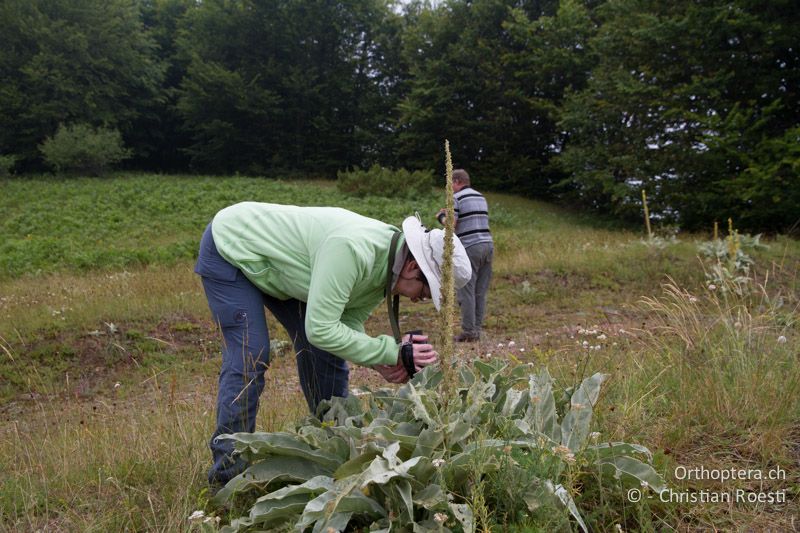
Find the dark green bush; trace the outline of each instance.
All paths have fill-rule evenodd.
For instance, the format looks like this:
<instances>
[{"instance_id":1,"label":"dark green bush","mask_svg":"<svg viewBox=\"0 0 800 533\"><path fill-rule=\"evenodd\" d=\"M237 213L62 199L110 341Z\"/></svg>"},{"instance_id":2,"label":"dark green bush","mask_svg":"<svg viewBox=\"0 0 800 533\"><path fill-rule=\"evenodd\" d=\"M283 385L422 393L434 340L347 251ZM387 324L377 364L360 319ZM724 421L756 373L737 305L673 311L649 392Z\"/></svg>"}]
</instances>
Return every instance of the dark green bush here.
<instances>
[{"instance_id":1,"label":"dark green bush","mask_svg":"<svg viewBox=\"0 0 800 533\"><path fill-rule=\"evenodd\" d=\"M339 190L346 194L359 197L372 196L395 197L406 198L418 195L429 194L434 181L433 173L429 171L409 171L405 169L394 170L382 167L376 164L366 171L356 168L351 171L341 171L337 173L338 180L337 185Z\"/></svg>"},{"instance_id":2,"label":"dark green bush","mask_svg":"<svg viewBox=\"0 0 800 533\"><path fill-rule=\"evenodd\" d=\"M13 173L13 169L17 160L16 156L12 155L0 155L0 178L9 176Z\"/></svg>"},{"instance_id":3,"label":"dark green bush","mask_svg":"<svg viewBox=\"0 0 800 533\"><path fill-rule=\"evenodd\" d=\"M101 175L107 169L132 155L132 151L125 148L119 130L102 127L94 128L87 124L75 124L68 126L61 125L55 135L46 139L39 147L46 162L58 172L72 172L97 176Z\"/></svg>"}]
</instances>

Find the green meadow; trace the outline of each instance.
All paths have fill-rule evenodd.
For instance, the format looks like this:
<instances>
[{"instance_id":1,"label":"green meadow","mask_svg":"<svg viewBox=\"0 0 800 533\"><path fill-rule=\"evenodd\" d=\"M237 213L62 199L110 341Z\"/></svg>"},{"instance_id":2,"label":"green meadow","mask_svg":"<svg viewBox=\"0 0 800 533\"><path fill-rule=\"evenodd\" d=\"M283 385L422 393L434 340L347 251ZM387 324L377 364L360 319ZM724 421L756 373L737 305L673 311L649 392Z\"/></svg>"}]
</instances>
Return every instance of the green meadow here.
<instances>
[{"instance_id":1,"label":"green meadow","mask_svg":"<svg viewBox=\"0 0 800 533\"><path fill-rule=\"evenodd\" d=\"M200 236L216 211L239 200L338 206L395 224L417 211L430 226L444 201L442 189L420 198L349 198L331 182L266 180L257 178L142 175L119 173L108 179L43 177L0 180L0 469L0 531L184 531L190 528L189 515L209 504L205 476L209 460L207 442L213 428L219 344L193 264ZM633 502L621 486L572 494L591 531L749 530L789 531L799 523L800 439L800 241L784 236L761 237L762 246L741 249L753 261L739 279L713 277L721 262L703 255L697 245L712 239L714 220L709 220L707 234L660 234L648 239L645 230L519 197L490 192L488 196L496 253L485 336L478 344L458 345L454 356L465 364L477 359L545 365L558 383L574 384L597 371L610 375L595 410L594 430L605 440L639 443L653 451L653 464L676 496L667 502L656 496ZM257 424L261 431L280 431L306 414L288 344L277 342ZM435 315L432 304L401 302L401 327L429 329ZM693 479L685 470L753 470L778 479ZM492 515L482 522L483 530L548 531L538 523L510 524ZM772 500L716 502L690 494L734 494L772 494ZM380 385L381 378L369 369L353 368L351 387ZM385 310L380 305L366 326L374 335L389 331ZM270 317L270 330L277 341L287 341L285 332ZM720 221L722 248L728 221Z\"/></svg>"}]
</instances>

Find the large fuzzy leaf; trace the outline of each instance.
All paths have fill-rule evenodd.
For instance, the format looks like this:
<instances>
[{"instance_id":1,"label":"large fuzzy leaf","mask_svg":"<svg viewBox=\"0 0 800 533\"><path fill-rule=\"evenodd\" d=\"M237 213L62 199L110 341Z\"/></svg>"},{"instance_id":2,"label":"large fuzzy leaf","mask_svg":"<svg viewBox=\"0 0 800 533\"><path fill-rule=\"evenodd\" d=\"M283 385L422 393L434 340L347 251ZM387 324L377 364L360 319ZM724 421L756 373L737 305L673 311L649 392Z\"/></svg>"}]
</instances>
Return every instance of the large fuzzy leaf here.
<instances>
[{"instance_id":1,"label":"large fuzzy leaf","mask_svg":"<svg viewBox=\"0 0 800 533\"><path fill-rule=\"evenodd\" d=\"M421 371L415 374L414 378L411 381L418 390L435 390L444 378L440 368L437 366L427 366Z\"/></svg>"},{"instance_id":2,"label":"large fuzzy leaf","mask_svg":"<svg viewBox=\"0 0 800 533\"><path fill-rule=\"evenodd\" d=\"M667 489L664 479L649 465L639 460L629 456L615 456L601 459L595 462L605 470L609 471L618 479L623 479L627 477L632 477L640 483L645 482L657 493Z\"/></svg>"},{"instance_id":3,"label":"large fuzzy leaf","mask_svg":"<svg viewBox=\"0 0 800 533\"><path fill-rule=\"evenodd\" d=\"M529 405L523 420L533 432L543 435L553 443L557 444L561 442L561 429L558 423L555 402L552 387L552 379L546 368L538 375L529 375Z\"/></svg>"},{"instance_id":4,"label":"large fuzzy leaf","mask_svg":"<svg viewBox=\"0 0 800 533\"><path fill-rule=\"evenodd\" d=\"M260 501L254 505L250 512L250 523L262 527L269 525L275 526L280 524L293 523L298 515L302 513L307 504L314 496L311 494L297 494L276 500L266 500Z\"/></svg>"},{"instance_id":5,"label":"large fuzzy leaf","mask_svg":"<svg viewBox=\"0 0 800 533\"><path fill-rule=\"evenodd\" d=\"M359 479L359 483L361 488L367 487L370 483L380 484L384 484L393 479L398 478L405 478L410 479L414 477L409 474L409 469L417 465L423 458L421 457L415 457L403 462L396 456L399 449L399 443L393 443L386 448L383 452L382 457L376 457L362 473Z\"/></svg>"},{"instance_id":6,"label":"large fuzzy leaf","mask_svg":"<svg viewBox=\"0 0 800 533\"><path fill-rule=\"evenodd\" d=\"M412 501L417 505L430 511L447 510L448 508L448 502L447 497L440 485L437 484L427 485L427 486L415 494Z\"/></svg>"},{"instance_id":7,"label":"large fuzzy leaf","mask_svg":"<svg viewBox=\"0 0 800 533\"><path fill-rule=\"evenodd\" d=\"M308 502L296 526L300 532L314 523L314 531L326 531L325 527L337 530L344 530L353 515L362 516L373 521L386 516L386 512L379 503L360 492L350 490L346 487L342 488L336 487Z\"/></svg>"},{"instance_id":8,"label":"large fuzzy leaf","mask_svg":"<svg viewBox=\"0 0 800 533\"><path fill-rule=\"evenodd\" d=\"M592 418L592 407L596 404L602 383L607 377L603 374L597 373L585 379L571 397L570 402L570 411L564 418L561 425L562 440L561 444L568 447L573 453L580 451L585 445L590 432L590 426Z\"/></svg>"},{"instance_id":9,"label":"large fuzzy leaf","mask_svg":"<svg viewBox=\"0 0 800 533\"><path fill-rule=\"evenodd\" d=\"M467 420L456 420L447 426L448 439L456 449L473 433L477 425Z\"/></svg>"},{"instance_id":10,"label":"large fuzzy leaf","mask_svg":"<svg viewBox=\"0 0 800 533\"><path fill-rule=\"evenodd\" d=\"M523 497L529 510L534 511L538 510L544 507L566 508L575 519L583 531L588 532L585 523L568 491L561 484L555 484L549 479L532 478L528 487L523 494Z\"/></svg>"},{"instance_id":11,"label":"large fuzzy leaf","mask_svg":"<svg viewBox=\"0 0 800 533\"><path fill-rule=\"evenodd\" d=\"M326 422L334 422L338 425L346 426L352 425L353 421L361 417L364 412L364 404L361 399L355 396L349 396L345 398L334 397L329 400L324 400L317 406L317 416L322 415L322 420Z\"/></svg>"},{"instance_id":12,"label":"large fuzzy leaf","mask_svg":"<svg viewBox=\"0 0 800 533\"><path fill-rule=\"evenodd\" d=\"M431 457L436 450L442 445L444 438L443 432L439 429L432 429L428 428L420 432L417 444L412 454L412 457L417 456Z\"/></svg>"},{"instance_id":13,"label":"large fuzzy leaf","mask_svg":"<svg viewBox=\"0 0 800 533\"><path fill-rule=\"evenodd\" d=\"M279 481L298 482L305 482L317 476L331 476L332 470L324 467L318 463L312 462L300 457L287 457L275 456L263 460L250 466L242 473L230 480L210 501L215 505L222 505L236 493L245 491L257 486L265 487L271 483Z\"/></svg>"},{"instance_id":14,"label":"large fuzzy leaf","mask_svg":"<svg viewBox=\"0 0 800 533\"><path fill-rule=\"evenodd\" d=\"M414 508L412 497L412 487L408 480L400 480L393 485L393 489L400 498L404 506L404 517L401 518L405 525L413 524Z\"/></svg>"},{"instance_id":15,"label":"large fuzzy leaf","mask_svg":"<svg viewBox=\"0 0 800 533\"><path fill-rule=\"evenodd\" d=\"M238 433L230 435L223 435L218 438L222 439L233 440L236 450L241 453L249 452L251 461L270 456L300 457L304 459L318 463L329 469L336 469L343 461L342 457L318 449L314 449L297 435L289 433L270 433L258 432L256 433Z\"/></svg>"},{"instance_id":16,"label":"large fuzzy leaf","mask_svg":"<svg viewBox=\"0 0 800 533\"><path fill-rule=\"evenodd\" d=\"M512 416L518 412L518 408L527 401L528 398L524 391L510 389L505 392L502 406L500 409L500 413L505 416Z\"/></svg>"},{"instance_id":17,"label":"large fuzzy leaf","mask_svg":"<svg viewBox=\"0 0 800 533\"><path fill-rule=\"evenodd\" d=\"M379 418L373 421L368 427L364 429L364 433L368 435L378 436L390 442L399 442L412 451L417 443L421 428L421 423L411 423L403 422L399 424L391 420Z\"/></svg>"},{"instance_id":18,"label":"large fuzzy leaf","mask_svg":"<svg viewBox=\"0 0 800 533\"><path fill-rule=\"evenodd\" d=\"M461 504L449 503L450 509L456 519L462 526L464 533L474 533L476 528L474 517L472 510L467 504Z\"/></svg>"},{"instance_id":19,"label":"large fuzzy leaf","mask_svg":"<svg viewBox=\"0 0 800 533\"><path fill-rule=\"evenodd\" d=\"M552 483L548 481L547 484L553 488L555 495L568 510L578 523L584 533L587 533L588 531L583 519L576 506L573 499L566 489L560 484L553 487Z\"/></svg>"},{"instance_id":20,"label":"large fuzzy leaf","mask_svg":"<svg viewBox=\"0 0 800 533\"><path fill-rule=\"evenodd\" d=\"M368 442L352 459L342 464L334 473L333 477L338 480L343 479L349 476L361 473L372 460L382 454L383 449L374 442Z\"/></svg>"},{"instance_id":21,"label":"large fuzzy leaf","mask_svg":"<svg viewBox=\"0 0 800 533\"><path fill-rule=\"evenodd\" d=\"M327 476L317 476L304 483L297 485L291 485L281 488L257 499L256 502L256 508L260 502L274 500L278 500L297 495L308 495L312 494L316 496L334 488L334 480Z\"/></svg>"},{"instance_id":22,"label":"large fuzzy leaf","mask_svg":"<svg viewBox=\"0 0 800 533\"><path fill-rule=\"evenodd\" d=\"M421 421L429 427L435 427L436 423L431 412L433 406L426 402L424 397L419 393L411 383L409 383L404 387L407 391L407 396L411 403L413 414L415 419Z\"/></svg>"},{"instance_id":23,"label":"large fuzzy leaf","mask_svg":"<svg viewBox=\"0 0 800 533\"><path fill-rule=\"evenodd\" d=\"M652 461L652 455L649 449L640 445L621 442L608 442L586 447L587 458L598 458L596 459L636 454L641 454L645 456L648 461Z\"/></svg>"},{"instance_id":24,"label":"large fuzzy leaf","mask_svg":"<svg viewBox=\"0 0 800 533\"><path fill-rule=\"evenodd\" d=\"M595 406L599 398L599 396L602 385L608 377L608 374L596 373L595 374L583 380L579 389L583 389L585 396L590 402L592 406Z\"/></svg>"}]
</instances>

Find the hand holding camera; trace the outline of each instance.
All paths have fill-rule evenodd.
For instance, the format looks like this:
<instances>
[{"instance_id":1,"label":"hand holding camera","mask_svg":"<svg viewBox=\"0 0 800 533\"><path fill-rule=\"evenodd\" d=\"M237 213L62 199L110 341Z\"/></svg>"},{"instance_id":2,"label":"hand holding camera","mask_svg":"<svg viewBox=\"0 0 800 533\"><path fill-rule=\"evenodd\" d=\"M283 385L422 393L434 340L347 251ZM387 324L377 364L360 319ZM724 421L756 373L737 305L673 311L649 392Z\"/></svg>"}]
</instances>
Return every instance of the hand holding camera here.
<instances>
[{"instance_id":1,"label":"hand holding camera","mask_svg":"<svg viewBox=\"0 0 800 533\"><path fill-rule=\"evenodd\" d=\"M438 354L434 349L432 345L428 343L428 336L422 334L422 330L416 330L405 333L402 344L401 344L399 361L410 377L427 366L438 361Z\"/></svg>"},{"instance_id":2,"label":"hand holding camera","mask_svg":"<svg viewBox=\"0 0 800 533\"><path fill-rule=\"evenodd\" d=\"M389 383L405 383L417 372L423 368L438 361L438 354L428 342L428 336L423 334L421 330L414 330L406 333L402 339L397 365L374 365L373 369L379 372Z\"/></svg>"}]
</instances>

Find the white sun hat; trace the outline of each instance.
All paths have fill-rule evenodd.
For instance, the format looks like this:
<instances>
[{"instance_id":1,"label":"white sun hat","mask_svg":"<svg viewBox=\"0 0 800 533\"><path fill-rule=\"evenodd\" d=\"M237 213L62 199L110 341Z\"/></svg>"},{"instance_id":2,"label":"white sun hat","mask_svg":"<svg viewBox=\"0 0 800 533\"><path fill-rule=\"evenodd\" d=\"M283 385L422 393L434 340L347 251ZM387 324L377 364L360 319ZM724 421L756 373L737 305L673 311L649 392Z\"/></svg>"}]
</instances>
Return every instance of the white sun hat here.
<instances>
[{"instance_id":1,"label":"white sun hat","mask_svg":"<svg viewBox=\"0 0 800 533\"><path fill-rule=\"evenodd\" d=\"M441 282L444 245L444 231L440 229L429 230L422 223L418 215L407 217L403 222L402 227L409 250L419 265L429 285L433 302L437 310L440 309L441 293ZM459 289L468 283L472 275L471 263L460 240L454 234L453 239L453 271L455 288Z\"/></svg>"}]
</instances>

